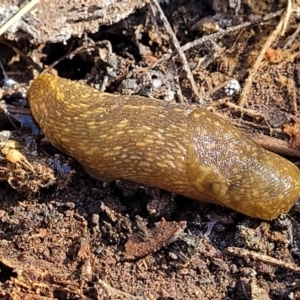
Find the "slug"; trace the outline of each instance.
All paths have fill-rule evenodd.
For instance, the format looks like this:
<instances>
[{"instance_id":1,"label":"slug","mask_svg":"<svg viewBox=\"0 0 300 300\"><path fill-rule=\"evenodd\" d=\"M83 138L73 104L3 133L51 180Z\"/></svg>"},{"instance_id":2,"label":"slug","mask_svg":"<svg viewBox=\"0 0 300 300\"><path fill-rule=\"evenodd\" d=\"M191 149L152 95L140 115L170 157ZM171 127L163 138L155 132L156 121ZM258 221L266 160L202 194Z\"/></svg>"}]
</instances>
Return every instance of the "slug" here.
<instances>
[{"instance_id":1,"label":"slug","mask_svg":"<svg viewBox=\"0 0 300 300\"><path fill-rule=\"evenodd\" d=\"M210 112L195 106L169 103L140 96L126 96L103 93L83 84L48 74L43 74L33 81L28 93L28 98L33 116L52 145L77 160L89 175L101 181L112 181L118 179L124 179L174 192L190 198L219 204L249 216L267 220L276 218L279 214L287 212L300 196L300 171L296 166L287 160L263 148L247 137L239 130Z\"/></svg>"}]
</instances>

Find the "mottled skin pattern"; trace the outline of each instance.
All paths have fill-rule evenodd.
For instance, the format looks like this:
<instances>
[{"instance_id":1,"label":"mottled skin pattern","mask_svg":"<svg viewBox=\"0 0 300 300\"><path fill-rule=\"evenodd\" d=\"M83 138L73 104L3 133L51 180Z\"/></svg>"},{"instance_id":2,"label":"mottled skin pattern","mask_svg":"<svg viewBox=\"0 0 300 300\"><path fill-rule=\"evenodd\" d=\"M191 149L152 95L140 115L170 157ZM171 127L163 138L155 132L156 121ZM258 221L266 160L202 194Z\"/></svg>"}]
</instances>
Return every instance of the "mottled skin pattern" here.
<instances>
[{"instance_id":1,"label":"mottled skin pattern","mask_svg":"<svg viewBox=\"0 0 300 300\"><path fill-rule=\"evenodd\" d=\"M88 174L97 179L106 181L125 179L171 191L191 198L218 203L250 216L265 219L273 219L281 213L287 212L300 196L300 172L296 166L279 156L264 149L249 139L240 131L208 111L192 106L169 104L160 101L139 96L124 96L102 93L85 85L48 74L39 76L33 83L28 93L28 97L33 115L48 139L54 146L77 160Z\"/></svg>"}]
</instances>

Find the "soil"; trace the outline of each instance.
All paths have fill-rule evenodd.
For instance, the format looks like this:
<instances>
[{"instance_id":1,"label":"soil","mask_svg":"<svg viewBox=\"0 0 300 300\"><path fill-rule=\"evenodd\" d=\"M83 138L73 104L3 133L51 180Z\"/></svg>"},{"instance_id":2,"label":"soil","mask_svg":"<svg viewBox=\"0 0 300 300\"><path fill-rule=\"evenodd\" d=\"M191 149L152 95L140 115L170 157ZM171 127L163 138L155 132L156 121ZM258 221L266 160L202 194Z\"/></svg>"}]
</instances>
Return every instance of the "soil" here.
<instances>
[{"instance_id":1,"label":"soil","mask_svg":"<svg viewBox=\"0 0 300 300\"><path fill-rule=\"evenodd\" d=\"M101 26L99 30L89 30L84 26L67 40L54 43L48 32L36 39L18 31L2 36L0 40L1 61L9 78L17 82L11 86L4 76L0 97L1 123L0 146L2 155L0 164L0 299L249 299L300 299L300 235L299 204L295 205L289 213L270 222L254 219L216 205L194 201L160 190L121 180L108 183L94 180L85 174L78 163L57 150L49 143L32 119L26 100L26 94L32 80L43 70L49 70L61 76L75 80L82 80L96 88L112 93L145 95L167 101L197 103L229 121L266 147L286 156L297 164L300 156L299 144L300 58L297 14L292 10L285 29L277 26L285 19L287 7L286 1L246 1L238 2L192 0L186 1L161 1L161 6L180 44L184 45L201 38L197 46L188 49L184 52L197 87L195 92L186 71L187 65L176 52L170 60L162 58L176 50L170 34L161 20L154 4L141 3L121 18L113 17L115 21ZM241 88L232 88L233 78L239 82ZM117 13L111 0L110 12ZM292 0L295 9L300 9ZM225 30L235 26L235 30Z\"/></svg>"}]
</instances>

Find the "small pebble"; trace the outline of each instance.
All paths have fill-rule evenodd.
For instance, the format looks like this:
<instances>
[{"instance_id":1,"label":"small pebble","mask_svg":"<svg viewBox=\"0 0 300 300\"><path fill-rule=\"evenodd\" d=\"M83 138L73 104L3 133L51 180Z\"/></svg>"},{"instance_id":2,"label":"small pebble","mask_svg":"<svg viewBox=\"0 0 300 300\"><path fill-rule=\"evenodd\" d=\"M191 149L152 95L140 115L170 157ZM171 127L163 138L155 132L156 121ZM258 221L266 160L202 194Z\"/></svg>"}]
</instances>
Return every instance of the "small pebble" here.
<instances>
[{"instance_id":1,"label":"small pebble","mask_svg":"<svg viewBox=\"0 0 300 300\"><path fill-rule=\"evenodd\" d=\"M225 92L227 96L231 96L235 94L238 94L240 92L241 88L240 84L239 83L236 79L232 79L234 80L231 80L229 84L226 86L225 91Z\"/></svg>"}]
</instances>

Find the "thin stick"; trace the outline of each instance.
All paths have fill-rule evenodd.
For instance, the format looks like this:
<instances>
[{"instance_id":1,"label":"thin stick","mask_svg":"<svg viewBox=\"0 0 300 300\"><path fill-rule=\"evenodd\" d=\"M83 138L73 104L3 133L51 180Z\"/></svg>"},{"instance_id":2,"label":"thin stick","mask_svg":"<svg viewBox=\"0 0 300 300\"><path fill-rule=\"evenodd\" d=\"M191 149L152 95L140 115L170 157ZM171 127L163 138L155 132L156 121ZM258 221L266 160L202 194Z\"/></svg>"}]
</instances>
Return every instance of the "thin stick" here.
<instances>
[{"instance_id":1,"label":"thin stick","mask_svg":"<svg viewBox=\"0 0 300 300\"><path fill-rule=\"evenodd\" d=\"M121 299L136 300L142 300L146 299L144 297L134 296L126 292L124 292L113 287L104 281L98 278L98 282L100 285L105 291L109 297L118 297L116 298ZM121 298L118 298L119 297Z\"/></svg>"},{"instance_id":2,"label":"thin stick","mask_svg":"<svg viewBox=\"0 0 300 300\"><path fill-rule=\"evenodd\" d=\"M285 34L285 31L287 27L290 17L293 11L292 8L292 0L288 0L287 3L286 13L285 16L282 28L281 35L282 36L286 35Z\"/></svg>"},{"instance_id":3,"label":"thin stick","mask_svg":"<svg viewBox=\"0 0 300 300\"><path fill-rule=\"evenodd\" d=\"M34 68L40 72L42 71L42 68L36 63L27 55L26 55L20 50L16 47L11 44L13 43L1 37L0 38L0 44L3 44L11 48L14 52L20 56L25 60L26 60L28 64L33 66Z\"/></svg>"},{"instance_id":4,"label":"thin stick","mask_svg":"<svg viewBox=\"0 0 300 300\"><path fill-rule=\"evenodd\" d=\"M245 84L242 92L239 99L238 103L242 108L247 100L247 96L250 90L253 80L254 76L255 76L264 57L266 51L272 44L279 34L282 29L285 18L285 15L283 15L275 30L274 30L265 43L253 66L249 72L249 77L245 80Z\"/></svg>"},{"instance_id":5,"label":"thin stick","mask_svg":"<svg viewBox=\"0 0 300 300\"><path fill-rule=\"evenodd\" d=\"M40 0L32 0L27 4L14 15L0 28L0 36L11 26L24 15L36 5L39 1Z\"/></svg>"},{"instance_id":6,"label":"thin stick","mask_svg":"<svg viewBox=\"0 0 300 300\"><path fill-rule=\"evenodd\" d=\"M249 116L255 118L259 117L263 119L266 125L269 129L270 133L273 131L266 118L264 115L257 112L251 109L244 108L239 106L235 104L230 102L226 102L225 105L230 108L234 109L241 112L241 114L245 114L244 113Z\"/></svg>"},{"instance_id":7,"label":"thin stick","mask_svg":"<svg viewBox=\"0 0 300 300\"><path fill-rule=\"evenodd\" d=\"M249 21L242 24L230 27L224 30L222 29L219 31L210 35L205 36L201 38L197 39L182 46L181 49L184 52L190 49L203 44L210 41L215 40L225 35L238 30L241 30L248 27L264 22L281 15L283 13L284 9L282 9L275 12L276 13L271 13L257 20L251 22ZM164 61L167 60L171 59L173 56L177 54L177 49L170 54L166 55L157 61L151 68L153 68Z\"/></svg>"},{"instance_id":8,"label":"thin stick","mask_svg":"<svg viewBox=\"0 0 300 300\"><path fill-rule=\"evenodd\" d=\"M173 73L174 79L175 85L176 83L176 88L178 100L179 103L184 103L183 95L182 92L179 82L179 80L175 64L173 60L170 60L170 67Z\"/></svg>"},{"instance_id":9,"label":"thin stick","mask_svg":"<svg viewBox=\"0 0 300 300\"><path fill-rule=\"evenodd\" d=\"M92 43L94 44L84 45L80 46L73 50L71 49L74 43L70 45L70 50L68 50L65 54L55 61L45 69L44 69L42 73L45 73L52 69L59 63L68 57L74 56L82 51L91 49L95 49L97 47L95 46L104 45L107 47L108 53L110 56L113 52L111 43L107 40L101 40L103 41L99 41Z\"/></svg>"},{"instance_id":10,"label":"thin stick","mask_svg":"<svg viewBox=\"0 0 300 300\"><path fill-rule=\"evenodd\" d=\"M229 247L225 250L227 254L235 256L242 257L246 259L250 258L254 260L262 261L262 262L266 263L289 270L293 272L300 273L300 267L297 266L292 263L283 261L279 259L274 258L268 255L263 254L255 252L250 250L234 247Z\"/></svg>"},{"instance_id":11,"label":"thin stick","mask_svg":"<svg viewBox=\"0 0 300 300\"><path fill-rule=\"evenodd\" d=\"M187 59L183 51L180 46L180 44L168 21L165 15L158 2L158 0L152 0L153 3L159 12L164 25L167 32L169 34L173 44L181 59L183 64L183 68L184 68L187 74L187 77L190 82L195 95L199 98L195 100L198 102L203 102L203 97L199 92L191 70L188 63ZM154 11L152 8L153 13L154 15Z\"/></svg>"},{"instance_id":12,"label":"thin stick","mask_svg":"<svg viewBox=\"0 0 300 300\"><path fill-rule=\"evenodd\" d=\"M292 149L288 142L283 140L264 135L261 135L257 136L249 136L252 140L259 144L266 149L267 149L273 152L284 156L295 157L300 158L300 151L296 149Z\"/></svg>"},{"instance_id":13,"label":"thin stick","mask_svg":"<svg viewBox=\"0 0 300 300\"><path fill-rule=\"evenodd\" d=\"M297 28L293 34L289 37L287 41L283 47L284 50L288 48L294 41L295 39L298 35L300 31L300 23Z\"/></svg>"}]
</instances>

